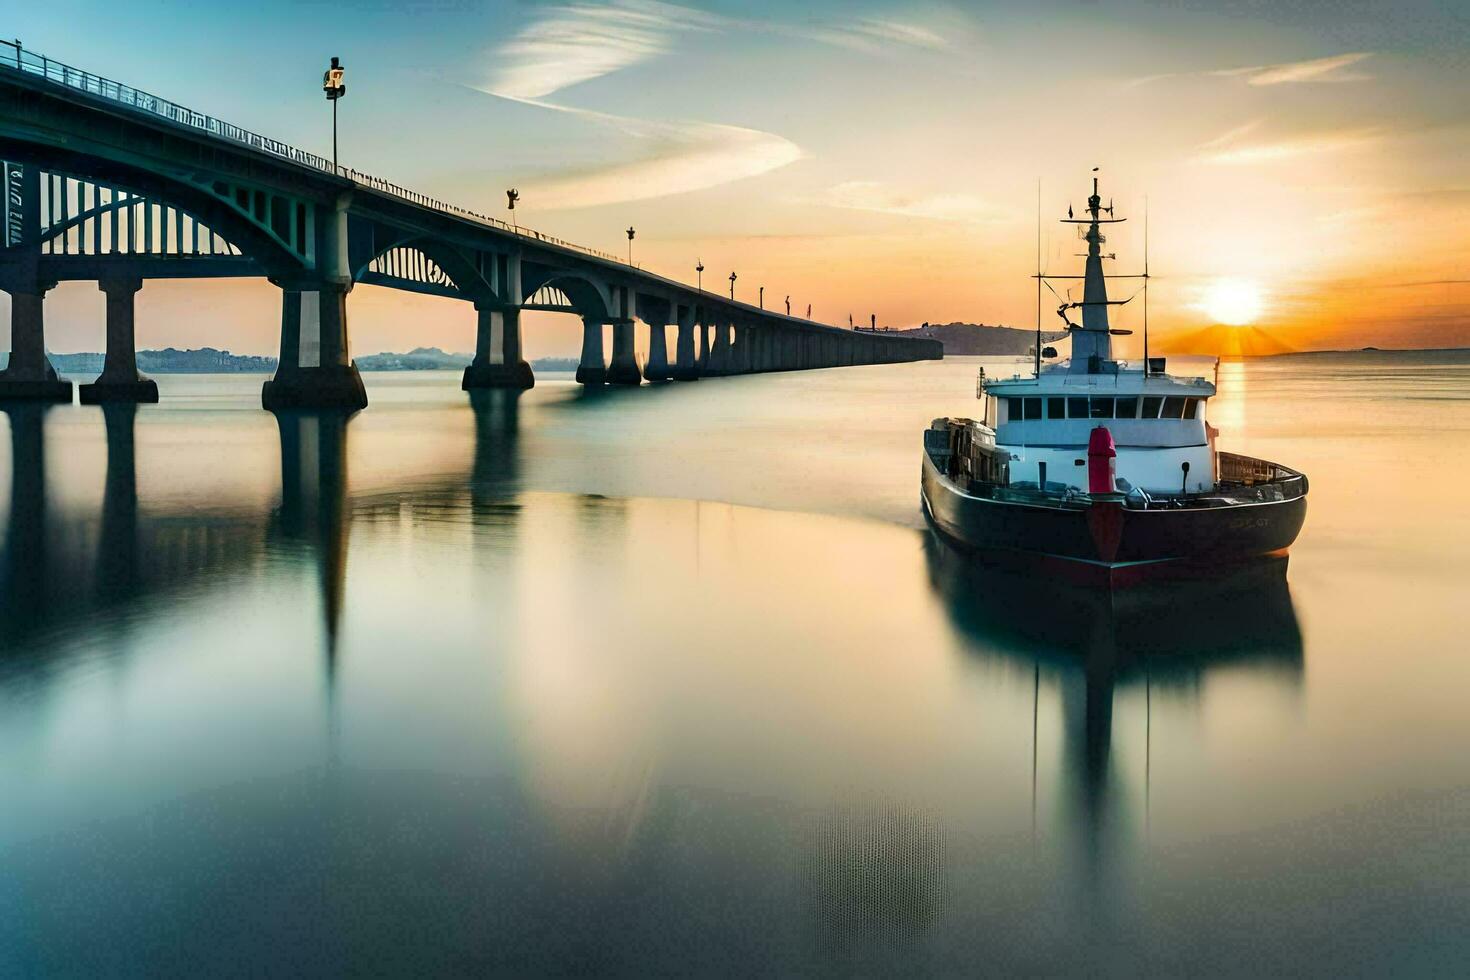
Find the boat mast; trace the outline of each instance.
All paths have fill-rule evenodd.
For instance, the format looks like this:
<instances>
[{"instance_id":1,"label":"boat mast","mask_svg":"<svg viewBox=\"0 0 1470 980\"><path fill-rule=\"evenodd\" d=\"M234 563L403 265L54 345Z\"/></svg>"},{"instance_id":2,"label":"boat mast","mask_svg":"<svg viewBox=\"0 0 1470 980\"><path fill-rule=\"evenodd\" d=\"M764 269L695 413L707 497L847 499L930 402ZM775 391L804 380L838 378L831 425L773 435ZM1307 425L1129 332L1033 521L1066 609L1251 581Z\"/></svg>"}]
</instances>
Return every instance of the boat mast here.
<instances>
[{"instance_id":1,"label":"boat mast","mask_svg":"<svg viewBox=\"0 0 1470 980\"><path fill-rule=\"evenodd\" d=\"M1093 373L1099 361L1111 360L1111 344L1107 309L1108 300L1100 246L1105 241L1100 229L1102 208L1095 167L1092 192L1087 201L1088 214L1085 237L1088 244L1086 260L1082 309L1082 329L1074 332L1071 372L1077 373Z\"/></svg>"},{"instance_id":2,"label":"boat mast","mask_svg":"<svg viewBox=\"0 0 1470 980\"><path fill-rule=\"evenodd\" d=\"M1148 260L1148 200L1146 196L1145 200L1144 223L1144 262L1143 285L1143 344L1144 366L1143 372L1145 379L1149 376L1148 294L1149 265Z\"/></svg>"},{"instance_id":3,"label":"boat mast","mask_svg":"<svg viewBox=\"0 0 1470 980\"><path fill-rule=\"evenodd\" d=\"M1042 226L1041 203L1041 182L1038 177L1037 192L1037 268L1036 283L1037 287L1036 308L1035 372L1037 379L1040 375L1042 338L1041 319L1042 288L1043 284L1042 273Z\"/></svg>"}]
</instances>

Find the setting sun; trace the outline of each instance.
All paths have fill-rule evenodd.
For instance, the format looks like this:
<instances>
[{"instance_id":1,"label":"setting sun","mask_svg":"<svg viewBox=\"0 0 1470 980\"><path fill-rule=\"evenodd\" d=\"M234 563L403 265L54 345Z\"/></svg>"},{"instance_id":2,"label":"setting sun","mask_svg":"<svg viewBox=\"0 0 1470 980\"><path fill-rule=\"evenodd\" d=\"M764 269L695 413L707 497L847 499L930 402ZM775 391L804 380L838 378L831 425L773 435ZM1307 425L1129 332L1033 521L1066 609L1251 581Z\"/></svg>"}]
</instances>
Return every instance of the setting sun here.
<instances>
[{"instance_id":1,"label":"setting sun","mask_svg":"<svg viewBox=\"0 0 1470 980\"><path fill-rule=\"evenodd\" d=\"M1233 326L1247 325L1256 322L1262 310L1262 297L1259 285L1252 281L1235 279L1220 279L1211 284L1205 292L1199 307L1217 323Z\"/></svg>"}]
</instances>

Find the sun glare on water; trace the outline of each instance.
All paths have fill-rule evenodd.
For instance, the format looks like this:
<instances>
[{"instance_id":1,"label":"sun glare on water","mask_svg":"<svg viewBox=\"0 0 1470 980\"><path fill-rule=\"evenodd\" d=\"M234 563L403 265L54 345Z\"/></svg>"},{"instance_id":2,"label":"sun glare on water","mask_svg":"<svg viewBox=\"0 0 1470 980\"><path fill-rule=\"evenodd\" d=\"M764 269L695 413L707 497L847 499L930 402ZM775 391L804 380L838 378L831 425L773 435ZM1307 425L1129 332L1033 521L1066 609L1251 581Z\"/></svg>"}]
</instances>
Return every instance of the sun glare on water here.
<instances>
[{"instance_id":1,"label":"sun glare on water","mask_svg":"<svg viewBox=\"0 0 1470 980\"><path fill-rule=\"evenodd\" d=\"M1232 279L1218 279L1207 288L1199 305L1201 309L1217 323L1233 326L1240 326L1254 323L1261 315L1263 303L1259 284L1248 280Z\"/></svg>"}]
</instances>

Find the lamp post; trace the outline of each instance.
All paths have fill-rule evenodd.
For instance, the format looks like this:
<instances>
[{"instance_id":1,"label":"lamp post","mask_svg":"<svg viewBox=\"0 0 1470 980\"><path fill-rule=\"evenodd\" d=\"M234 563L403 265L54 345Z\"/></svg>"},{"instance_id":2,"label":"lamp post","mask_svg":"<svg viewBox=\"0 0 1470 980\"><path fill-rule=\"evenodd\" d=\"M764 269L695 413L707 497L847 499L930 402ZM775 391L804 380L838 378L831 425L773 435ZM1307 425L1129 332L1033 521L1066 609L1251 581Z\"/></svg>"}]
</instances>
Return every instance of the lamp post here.
<instances>
[{"instance_id":1,"label":"lamp post","mask_svg":"<svg viewBox=\"0 0 1470 980\"><path fill-rule=\"evenodd\" d=\"M763 310L764 306L763 302L764 294L764 287L763 285L759 287L759 300L758 302L759 308Z\"/></svg>"},{"instance_id":2,"label":"lamp post","mask_svg":"<svg viewBox=\"0 0 1470 980\"><path fill-rule=\"evenodd\" d=\"M735 284L737 277L736 273L732 271L729 278L730 284L730 297L733 302Z\"/></svg>"},{"instance_id":3,"label":"lamp post","mask_svg":"<svg viewBox=\"0 0 1470 980\"><path fill-rule=\"evenodd\" d=\"M632 243L635 236L635 229L630 225L626 231L629 244L628 245L628 262L630 266L633 264L632 255Z\"/></svg>"},{"instance_id":4,"label":"lamp post","mask_svg":"<svg viewBox=\"0 0 1470 980\"><path fill-rule=\"evenodd\" d=\"M338 172L337 104L338 100L345 95L346 89L344 80L345 68L341 65L339 57L331 57L330 65L324 74L323 87L326 97L332 103L333 137L333 157L334 173Z\"/></svg>"},{"instance_id":5,"label":"lamp post","mask_svg":"<svg viewBox=\"0 0 1470 980\"><path fill-rule=\"evenodd\" d=\"M785 311L787 316L790 316L790 307L791 309L790 298L788 294L785 298Z\"/></svg>"},{"instance_id":6,"label":"lamp post","mask_svg":"<svg viewBox=\"0 0 1470 980\"><path fill-rule=\"evenodd\" d=\"M513 231L517 229L514 212L517 203L521 196L516 188L507 189L508 208L512 221Z\"/></svg>"},{"instance_id":7,"label":"lamp post","mask_svg":"<svg viewBox=\"0 0 1470 980\"><path fill-rule=\"evenodd\" d=\"M702 263L702 260L697 259L696 271L697 275L697 289L702 292L702 273L705 267Z\"/></svg>"}]
</instances>

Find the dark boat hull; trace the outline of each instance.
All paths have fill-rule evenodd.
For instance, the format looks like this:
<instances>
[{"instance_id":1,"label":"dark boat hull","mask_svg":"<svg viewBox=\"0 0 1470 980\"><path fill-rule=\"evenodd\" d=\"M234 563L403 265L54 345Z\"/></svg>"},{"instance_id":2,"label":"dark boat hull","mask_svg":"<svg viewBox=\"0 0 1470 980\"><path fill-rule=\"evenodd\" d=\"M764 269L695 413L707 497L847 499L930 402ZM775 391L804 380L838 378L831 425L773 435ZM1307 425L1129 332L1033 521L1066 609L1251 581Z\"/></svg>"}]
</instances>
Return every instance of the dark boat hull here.
<instances>
[{"instance_id":1,"label":"dark boat hull","mask_svg":"<svg viewBox=\"0 0 1470 980\"><path fill-rule=\"evenodd\" d=\"M1305 519L1306 497L1214 507L1142 509L1126 508L1121 501L1103 500L1073 508L977 497L965 493L937 469L928 453L924 453L922 489L925 514L939 531L965 548L982 551L1034 556L1076 565L1086 579L1118 583L1162 566L1214 566L1283 551L1295 541Z\"/></svg>"}]
</instances>

